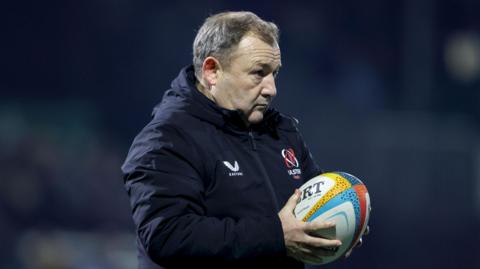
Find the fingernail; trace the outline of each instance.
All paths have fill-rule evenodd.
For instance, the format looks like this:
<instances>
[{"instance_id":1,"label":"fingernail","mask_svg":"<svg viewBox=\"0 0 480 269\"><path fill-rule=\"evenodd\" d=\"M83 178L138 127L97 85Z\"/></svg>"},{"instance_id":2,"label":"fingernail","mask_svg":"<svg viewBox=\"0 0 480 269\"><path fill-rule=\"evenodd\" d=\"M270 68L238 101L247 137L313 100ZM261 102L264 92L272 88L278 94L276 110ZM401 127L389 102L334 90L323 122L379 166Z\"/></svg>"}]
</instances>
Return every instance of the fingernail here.
<instances>
[{"instance_id":1,"label":"fingernail","mask_svg":"<svg viewBox=\"0 0 480 269\"><path fill-rule=\"evenodd\" d=\"M337 243L337 246L341 246L342 244L341 240L340 242L339 240Z\"/></svg>"},{"instance_id":2,"label":"fingernail","mask_svg":"<svg viewBox=\"0 0 480 269\"><path fill-rule=\"evenodd\" d=\"M335 222L333 221L328 221L326 224L329 226L334 226L335 224Z\"/></svg>"}]
</instances>

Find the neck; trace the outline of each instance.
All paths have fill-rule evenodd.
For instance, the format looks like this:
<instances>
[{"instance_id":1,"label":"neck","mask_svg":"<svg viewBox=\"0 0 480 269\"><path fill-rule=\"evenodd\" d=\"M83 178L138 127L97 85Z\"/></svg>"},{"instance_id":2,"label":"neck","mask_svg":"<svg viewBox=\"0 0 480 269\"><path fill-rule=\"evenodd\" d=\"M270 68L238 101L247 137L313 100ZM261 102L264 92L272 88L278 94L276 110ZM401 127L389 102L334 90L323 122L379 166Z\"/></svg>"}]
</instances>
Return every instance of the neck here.
<instances>
[{"instance_id":1,"label":"neck","mask_svg":"<svg viewBox=\"0 0 480 269\"><path fill-rule=\"evenodd\" d=\"M216 103L214 96L211 93L200 81L196 80L196 87L200 93L201 92L204 95L209 99Z\"/></svg>"},{"instance_id":2,"label":"neck","mask_svg":"<svg viewBox=\"0 0 480 269\"><path fill-rule=\"evenodd\" d=\"M195 84L198 91L200 92L209 99L218 105L219 105L212 94L208 88L203 85L200 81L196 80L196 84ZM247 128L250 126L250 122L248 120L245 116L242 116L242 119L244 123Z\"/></svg>"}]
</instances>

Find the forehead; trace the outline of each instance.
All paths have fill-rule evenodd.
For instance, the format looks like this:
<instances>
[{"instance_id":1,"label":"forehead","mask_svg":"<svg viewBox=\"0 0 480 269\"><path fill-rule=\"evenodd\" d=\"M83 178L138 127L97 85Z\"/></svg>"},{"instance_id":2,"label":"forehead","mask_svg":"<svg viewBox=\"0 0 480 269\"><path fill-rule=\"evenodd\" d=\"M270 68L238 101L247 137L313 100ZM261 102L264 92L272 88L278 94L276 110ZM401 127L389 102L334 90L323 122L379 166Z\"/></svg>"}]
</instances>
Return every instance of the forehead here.
<instances>
[{"instance_id":1,"label":"forehead","mask_svg":"<svg viewBox=\"0 0 480 269\"><path fill-rule=\"evenodd\" d=\"M236 62L238 64L245 66L252 66L256 64L265 65L270 65L275 68L281 64L281 54L279 46L275 43L273 46L252 35L247 35L240 41L238 45L236 50L232 54L232 63Z\"/></svg>"}]
</instances>

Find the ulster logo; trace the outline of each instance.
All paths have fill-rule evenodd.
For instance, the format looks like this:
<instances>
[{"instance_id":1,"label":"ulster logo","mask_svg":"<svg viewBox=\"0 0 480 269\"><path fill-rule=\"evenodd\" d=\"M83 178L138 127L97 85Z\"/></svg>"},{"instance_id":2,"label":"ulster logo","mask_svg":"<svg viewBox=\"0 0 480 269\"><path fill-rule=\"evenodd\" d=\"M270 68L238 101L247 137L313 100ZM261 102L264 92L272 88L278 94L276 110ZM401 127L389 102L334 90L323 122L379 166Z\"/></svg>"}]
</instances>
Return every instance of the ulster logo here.
<instances>
[{"instance_id":1,"label":"ulster logo","mask_svg":"<svg viewBox=\"0 0 480 269\"><path fill-rule=\"evenodd\" d=\"M287 149L283 149L281 153L282 153L282 156L287 167L287 168L291 169L294 168L298 168L299 164L298 161L295 156L294 150L291 148Z\"/></svg>"},{"instance_id":2,"label":"ulster logo","mask_svg":"<svg viewBox=\"0 0 480 269\"><path fill-rule=\"evenodd\" d=\"M294 179L300 179L301 171L302 170L298 167L300 166L297 158L296 158L294 150L291 148L287 148L289 149L284 149L280 152L284 160L284 162L288 170L287 171L290 176L293 176Z\"/></svg>"},{"instance_id":3,"label":"ulster logo","mask_svg":"<svg viewBox=\"0 0 480 269\"><path fill-rule=\"evenodd\" d=\"M234 165L227 161L223 161L223 164L232 172L229 172L229 176L243 176L243 172L239 171L240 169L239 165L237 161L234 162Z\"/></svg>"}]
</instances>

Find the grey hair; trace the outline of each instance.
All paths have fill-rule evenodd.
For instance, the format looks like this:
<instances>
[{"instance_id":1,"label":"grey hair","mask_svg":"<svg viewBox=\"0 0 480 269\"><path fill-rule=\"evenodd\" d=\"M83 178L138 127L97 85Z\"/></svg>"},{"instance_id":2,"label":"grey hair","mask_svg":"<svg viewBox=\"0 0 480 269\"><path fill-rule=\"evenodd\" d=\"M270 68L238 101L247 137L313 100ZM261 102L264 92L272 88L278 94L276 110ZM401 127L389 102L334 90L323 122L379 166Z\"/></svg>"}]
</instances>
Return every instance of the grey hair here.
<instances>
[{"instance_id":1,"label":"grey hair","mask_svg":"<svg viewBox=\"0 0 480 269\"><path fill-rule=\"evenodd\" d=\"M248 34L252 34L260 39L270 45L278 44L279 34L278 27L272 22L268 22L263 20L253 13L242 11L240 12L224 12L213 15L207 18L199 30L195 38L193 45L193 63L197 79L201 79L203 61L210 56L217 58L220 63L228 67L230 62L230 54L236 47L243 37Z\"/></svg>"}]
</instances>

